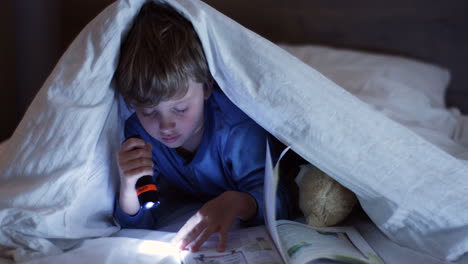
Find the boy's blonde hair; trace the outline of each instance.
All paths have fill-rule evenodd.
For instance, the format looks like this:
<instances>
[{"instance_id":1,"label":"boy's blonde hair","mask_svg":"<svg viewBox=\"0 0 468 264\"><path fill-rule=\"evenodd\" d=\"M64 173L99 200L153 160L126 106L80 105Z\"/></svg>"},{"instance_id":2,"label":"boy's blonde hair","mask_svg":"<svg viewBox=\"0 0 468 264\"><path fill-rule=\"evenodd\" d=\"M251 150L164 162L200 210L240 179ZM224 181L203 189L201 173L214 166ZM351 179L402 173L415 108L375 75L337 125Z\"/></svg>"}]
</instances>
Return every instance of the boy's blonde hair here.
<instances>
[{"instance_id":1,"label":"boy's blonde hair","mask_svg":"<svg viewBox=\"0 0 468 264\"><path fill-rule=\"evenodd\" d=\"M149 1L143 5L132 26L125 40L121 45L119 63L115 74L116 86L117 91L122 95L127 105L146 106L154 106L165 100L183 97L187 92L189 79L208 85L211 77L201 43L191 23L168 4L162 4Z\"/></svg>"}]
</instances>

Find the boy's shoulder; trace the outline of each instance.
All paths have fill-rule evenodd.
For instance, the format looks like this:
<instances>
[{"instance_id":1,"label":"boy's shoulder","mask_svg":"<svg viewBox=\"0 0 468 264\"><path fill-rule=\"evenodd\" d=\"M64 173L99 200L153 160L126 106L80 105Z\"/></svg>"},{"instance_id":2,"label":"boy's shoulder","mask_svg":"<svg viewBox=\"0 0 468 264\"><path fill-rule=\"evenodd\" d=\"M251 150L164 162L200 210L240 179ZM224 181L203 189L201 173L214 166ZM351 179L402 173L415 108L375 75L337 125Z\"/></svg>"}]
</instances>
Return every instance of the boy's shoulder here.
<instances>
[{"instance_id":1,"label":"boy's shoulder","mask_svg":"<svg viewBox=\"0 0 468 264\"><path fill-rule=\"evenodd\" d=\"M128 126L135 127L139 127L140 124L137 116L135 112L133 112L125 121L125 126L128 127Z\"/></svg>"},{"instance_id":2,"label":"boy's shoulder","mask_svg":"<svg viewBox=\"0 0 468 264\"><path fill-rule=\"evenodd\" d=\"M124 134L125 138L127 138L135 135L139 135L141 136L146 134L146 133L137 116L136 113L132 113L130 117L126 120L125 119L124 130Z\"/></svg>"},{"instance_id":3,"label":"boy's shoulder","mask_svg":"<svg viewBox=\"0 0 468 264\"><path fill-rule=\"evenodd\" d=\"M217 87L217 88L213 89L212 94L210 98L211 102L210 103L211 110L216 112L216 116L221 118L225 124L229 126L233 126L247 122L253 122L253 120L228 99L221 89Z\"/></svg>"}]
</instances>

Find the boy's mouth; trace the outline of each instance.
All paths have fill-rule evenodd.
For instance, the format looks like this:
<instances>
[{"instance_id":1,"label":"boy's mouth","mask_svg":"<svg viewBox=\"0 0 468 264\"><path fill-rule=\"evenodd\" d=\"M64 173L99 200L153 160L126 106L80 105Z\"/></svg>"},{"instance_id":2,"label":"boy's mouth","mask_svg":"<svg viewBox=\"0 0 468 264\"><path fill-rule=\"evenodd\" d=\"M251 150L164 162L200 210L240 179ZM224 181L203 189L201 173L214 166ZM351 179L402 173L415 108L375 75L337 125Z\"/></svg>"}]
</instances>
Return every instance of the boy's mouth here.
<instances>
[{"instance_id":1,"label":"boy's mouth","mask_svg":"<svg viewBox=\"0 0 468 264\"><path fill-rule=\"evenodd\" d=\"M166 143L172 143L176 141L177 141L177 139L181 136L177 135L173 135L175 136L167 136L161 137L162 141Z\"/></svg>"}]
</instances>

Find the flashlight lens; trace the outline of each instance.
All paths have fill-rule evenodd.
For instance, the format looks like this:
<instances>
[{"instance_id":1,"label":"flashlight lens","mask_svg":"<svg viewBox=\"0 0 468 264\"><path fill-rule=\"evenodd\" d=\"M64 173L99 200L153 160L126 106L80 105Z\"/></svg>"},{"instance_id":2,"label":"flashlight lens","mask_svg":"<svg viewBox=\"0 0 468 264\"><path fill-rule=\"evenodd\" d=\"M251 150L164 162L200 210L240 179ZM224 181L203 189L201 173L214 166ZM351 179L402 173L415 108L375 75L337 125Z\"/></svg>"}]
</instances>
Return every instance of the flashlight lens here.
<instances>
[{"instance_id":1,"label":"flashlight lens","mask_svg":"<svg viewBox=\"0 0 468 264\"><path fill-rule=\"evenodd\" d=\"M154 206L154 202L147 202L144 207L147 209L149 209L153 207Z\"/></svg>"},{"instance_id":2,"label":"flashlight lens","mask_svg":"<svg viewBox=\"0 0 468 264\"><path fill-rule=\"evenodd\" d=\"M159 205L160 201L159 200L158 190L156 185L153 181L153 180L152 176L147 175L149 176L144 176L140 178L137 182L135 186L139 201L141 206L147 209L153 208Z\"/></svg>"}]
</instances>

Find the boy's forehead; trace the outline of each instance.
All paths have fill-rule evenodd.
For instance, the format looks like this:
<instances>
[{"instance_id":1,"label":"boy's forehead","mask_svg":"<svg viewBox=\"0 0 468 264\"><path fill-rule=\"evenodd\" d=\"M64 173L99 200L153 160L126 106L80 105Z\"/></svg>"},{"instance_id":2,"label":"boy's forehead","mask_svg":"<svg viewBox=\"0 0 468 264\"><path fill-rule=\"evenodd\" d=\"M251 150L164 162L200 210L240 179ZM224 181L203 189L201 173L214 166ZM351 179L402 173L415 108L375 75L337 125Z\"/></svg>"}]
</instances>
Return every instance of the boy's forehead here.
<instances>
[{"instance_id":1,"label":"boy's forehead","mask_svg":"<svg viewBox=\"0 0 468 264\"><path fill-rule=\"evenodd\" d=\"M150 105L138 106L137 107L144 110L150 110L162 105L174 105L182 103L188 100L187 99L186 96L188 93L186 93L186 95L182 97L178 96L175 97L175 98L164 100L160 102L157 104Z\"/></svg>"},{"instance_id":2,"label":"boy's forehead","mask_svg":"<svg viewBox=\"0 0 468 264\"><path fill-rule=\"evenodd\" d=\"M197 82L191 81L189 81L188 86L188 88L185 93L179 93L175 94L172 98L164 100L163 100L157 104L149 105L141 105L135 104L134 103L135 107L145 110L150 110L161 105L173 105L183 103L187 101L191 98L196 95L196 90L201 89L203 89L203 84Z\"/></svg>"}]
</instances>

